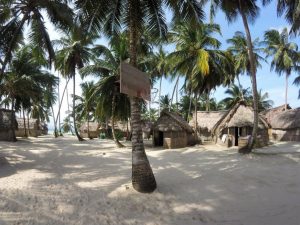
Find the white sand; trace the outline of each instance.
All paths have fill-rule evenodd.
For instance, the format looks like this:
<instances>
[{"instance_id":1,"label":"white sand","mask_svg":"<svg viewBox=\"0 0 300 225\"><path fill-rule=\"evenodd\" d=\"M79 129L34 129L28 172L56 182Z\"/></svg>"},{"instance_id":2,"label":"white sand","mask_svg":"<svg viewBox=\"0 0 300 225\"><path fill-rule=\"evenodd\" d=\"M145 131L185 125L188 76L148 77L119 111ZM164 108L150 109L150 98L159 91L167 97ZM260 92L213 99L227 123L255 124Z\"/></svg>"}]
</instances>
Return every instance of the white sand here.
<instances>
[{"instance_id":1,"label":"white sand","mask_svg":"<svg viewBox=\"0 0 300 225\"><path fill-rule=\"evenodd\" d=\"M130 183L131 167L131 153L130 148L116 149L111 141L95 140L79 143L74 138L68 137L56 139L48 137L44 137L36 139L22 140L16 143L10 143L0 142L0 154L6 158L0 158L0 224L22 224L26 225L47 224L114 225L124 224L151 225L157 224L162 225L174 224L179 225L199 224L228 225L300 225L300 143L281 143L258 151L258 153L247 156L239 155L234 149L228 150L221 150L214 146L198 146L190 148L173 150L166 150L147 148L147 152L157 180L158 188L153 194L139 194L133 190Z\"/></svg>"}]
</instances>

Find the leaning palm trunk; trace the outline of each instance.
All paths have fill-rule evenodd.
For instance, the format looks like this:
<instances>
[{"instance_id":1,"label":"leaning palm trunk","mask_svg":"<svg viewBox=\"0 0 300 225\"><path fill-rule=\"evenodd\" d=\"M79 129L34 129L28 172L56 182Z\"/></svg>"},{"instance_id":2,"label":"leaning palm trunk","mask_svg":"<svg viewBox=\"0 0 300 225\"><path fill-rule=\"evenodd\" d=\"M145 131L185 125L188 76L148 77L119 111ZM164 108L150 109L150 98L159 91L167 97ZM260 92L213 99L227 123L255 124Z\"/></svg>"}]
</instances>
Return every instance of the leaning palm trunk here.
<instances>
[{"instance_id":1,"label":"leaning palm trunk","mask_svg":"<svg viewBox=\"0 0 300 225\"><path fill-rule=\"evenodd\" d=\"M178 87L179 76L178 76L173 90L171 99L169 107L169 111L171 111L171 107L173 102L174 95L176 90L177 85Z\"/></svg>"},{"instance_id":2,"label":"leaning palm trunk","mask_svg":"<svg viewBox=\"0 0 300 225\"><path fill-rule=\"evenodd\" d=\"M116 99L116 87L113 93L112 104L112 112L111 119L112 133L113 139L118 148L126 147L124 145L120 143L116 136L115 131L115 115Z\"/></svg>"},{"instance_id":3,"label":"leaning palm trunk","mask_svg":"<svg viewBox=\"0 0 300 225\"><path fill-rule=\"evenodd\" d=\"M144 148L143 140L142 136L141 119L141 108L139 99L135 97L130 98L131 113L132 135L132 184L134 189L139 192L145 193L149 193L154 191L157 187L155 178L153 173ZM134 4L134 0L129 0L129 8L130 16L129 20L130 44L130 49L129 53L130 57L130 63L133 67L137 65L137 49L138 37L137 24L140 21L136 21L134 17L135 12Z\"/></svg>"},{"instance_id":4,"label":"leaning palm trunk","mask_svg":"<svg viewBox=\"0 0 300 225\"><path fill-rule=\"evenodd\" d=\"M253 148L257 138L258 124L258 95L257 90L256 73L255 56L254 58L251 36L246 16L242 9L240 9L240 13L241 13L244 26L246 34L247 40L248 53L249 57L251 74L252 87L253 97L253 106L254 120L252 136L248 145L248 148L239 152L243 153L251 153L252 149Z\"/></svg>"},{"instance_id":5,"label":"leaning palm trunk","mask_svg":"<svg viewBox=\"0 0 300 225\"><path fill-rule=\"evenodd\" d=\"M73 76L73 120L74 130L76 135L78 139L78 141L83 141L84 139L79 135L76 124L76 120L75 105L75 73Z\"/></svg>"}]
</instances>

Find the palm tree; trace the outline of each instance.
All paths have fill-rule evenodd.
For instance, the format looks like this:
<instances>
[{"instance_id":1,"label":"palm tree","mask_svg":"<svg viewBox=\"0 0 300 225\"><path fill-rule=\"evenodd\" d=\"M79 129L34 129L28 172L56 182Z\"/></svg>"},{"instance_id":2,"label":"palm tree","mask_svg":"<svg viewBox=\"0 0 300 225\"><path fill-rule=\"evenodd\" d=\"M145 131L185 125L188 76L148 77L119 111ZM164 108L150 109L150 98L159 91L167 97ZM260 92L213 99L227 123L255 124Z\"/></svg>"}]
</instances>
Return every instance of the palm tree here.
<instances>
[{"instance_id":1,"label":"palm tree","mask_svg":"<svg viewBox=\"0 0 300 225\"><path fill-rule=\"evenodd\" d=\"M79 121L83 119L87 121L87 128L88 138L90 138L89 127L89 123L93 116L93 112L95 112L96 103L93 95L93 90L94 92L95 85L93 81L89 81L91 82L85 82L80 85L82 90L82 92L81 96L75 95L75 101L79 102L78 103L75 108L78 115L78 119Z\"/></svg>"},{"instance_id":2,"label":"palm tree","mask_svg":"<svg viewBox=\"0 0 300 225\"><path fill-rule=\"evenodd\" d=\"M294 69L294 71L299 71L299 66L296 65L299 61L298 48L297 44L289 41L289 36L288 29L284 28L281 33L277 30L270 30L266 32L264 36L265 38L266 49L265 50L267 57L272 57L271 70L275 69L275 70L280 76L284 73L286 77L285 92L285 110L287 110L288 86L288 79Z\"/></svg>"},{"instance_id":3,"label":"palm tree","mask_svg":"<svg viewBox=\"0 0 300 225\"><path fill-rule=\"evenodd\" d=\"M76 0L77 6L83 8L83 12L87 13L87 18L91 18L91 24L94 29L100 28L104 21L104 28L108 34L118 33L123 28L128 29L129 41L129 52L130 64L135 67L137 66L138 58L137 50L141 40L141 35L146 30L152 37L164 37L167 31L167 27L164 14L163 7L165 5L174 12L174 21L179 20L188 20L195 24L203 18L202 3L192 0L182 1L168 0L164 1L140 0L129 0L112 1L108 2L103 0L94 1ZM138 98L132 96L131 101L132 146L133 159L132 168L132 182L134 189L140 192L153 192L156 188L156 181L145 152L143 141L141 123L141 106Z\"/></svg>"},{"instance_id":4,"label":"palm tree","mask_svg":"<svg viewBox=\"0 0 300 225\"><path fill-rule=\"evenodd\" d=\"M54 52L45 24L42 13L44 11L50 20L56 27L66 29L72 22L73 16L73 12L65 0L42 0L44 1L27 0L17 1L13 0L7 0L3 2L3 11L9 11L7 18L3 22L5 26L1 26L1 36L6 36L10 38L6 40L4 57L0 73L0 81L8 63L11 59L13 50L15 49L24 29L25 23L30 25L30 32L29 36L30 42L34 44L35 48L35 55L41 56L45 50L47 51L50 64L54 57Z\"/></svg>"},{"instance_id":5,"label":"palm tree","mask_svg":"<svg viewBox=\"0 0 300 225\"><path fill-rule=\"evenodd\" d=\"M154 70L156 74L156 76L160 78L159 88L158 99L160 99L161 95L161 93L162 79L167 77L168 71L169 73L169 68L167 56L166 52L163 50L162 46L160 46L158 52L151 55L154 56L151 58ZM160 115L161 111L161 106L159 103L158 115Z\"/></svg>"},{"instance_id":6,"label":"palm tree","mask_svg":"<svg viewBox=\"0 0 300 225\"><path fill-rule=\"evenodd\" d=\"M159 102L160 108L165 109L172 107L171 104L171 99L169 95L167 94L168 95L161 96L159 100Z\"/></svg>"},{"instance_id":7,"label":"palm tree","mask_svg":"<svg viewBox=\"0 0 300 225\"><path fill-rule=\"evenodd\" d=\"M119 37L114 37L110 42L110 49L102 45L96 45L93 50L95 55L99 58L94 60L95 65L89 65L81 69L81 75L84 77L88 75L93 75L100 78L100 79L95 85L90 97L96 98L97 104L96 116L100 119L111 118L112 133L114 141L118 147L124 147L117 138L115 131L115 120L118 119L123 119L123 120L128 118L127 112L129 112L129 100L126 95L120 93L119 86L120 73L119 66L122 61L128 59L128 47L126 38L124 38L124 34Z\"/></svg>"},{"instance_id":8,"label":"palm tree","mask_svg":"<svg viewBox=\"0 0 300 225\"><path fill-rule=\"evenodd\" d=\"M176 51L170 54L171 62L175 71L186 76L186 90L197 90L200 94L205 91L209 92L212 89L222 84L231 82L233 73L231 59L228 53L218 50L221 44L219 40L214 37L215 34L221 34L219 25L213 24L201 24L196 27L192 27L188 24L180 24L174 28L174 30L171 34L171 40L176 43Z\"/></svg>"},{"instance_id":9,"label":"palm tree","mask_svg":"<svg viewBox=\"0 0 300 225\"><path fill-rule=\"evenodd\" d=\"M249 102L250 98L250 95L249 88L245 89L241 88L241 87L234 84L232 86L225 91L225 94L229 95L229 97L224 98L222 101L226 109L230 109L240 101L244 101Z\"/></svg>"},{"instance_id":10,"label":"palm tree","mask_svg":"<svg viewBox=\"0 0 300 225\"><path fill-rule=\"evenodd\" d=\"M74 125L73 123L75 133L79 141L85 140L79 135L76 124L75 100L75 96L76 90L75 91L76 77L76 71L84 67L89 61L92 57L90 46L93 42L96 37L93 35L87 35L85 28L82 26L77 24L72 27L71 32L67 33L67 37L65 37L55 41L57 45L63 47L57 51L56 63L56 67L67 79L72 78L73 80L73 119Z\"/></svg>"},{"instance_id":11,"label":"palm tree","mask_svg":"<svg viewBox=\"0 0 300 225\"><path fill-rule=\"evenodd\" d=\"M268 92L262 93L262 92L261 88L258 93L258 108L259 112L261 112L265 110L269 109L273 106L274 102L273 101L269 99L269 95Z\"/></svg>"},{"instance_id":12,"label":"palm tree","mask_svg":"<svg viewBox=\"0 0 300 225\"><path fill-rule=\"evenodd\" d=\"M246 35L246 40L248 52L249 61L251 78L252 85L252 89L254 101L253 100L254 118L254 122L252 136L249 144L247 149L242 152L246 153L250 153L253 147L256 140L258 127L258 101L257 103L258 96L257 91L256 72L256 68L257 68L254 51L252 41L251 35L248 23L249 20L254 21L257 17L259 13L259 8L257 5L257 0L211 0L211 7L213 14L218 7L224 12L226 17L229 22L234 22L238 16L241 16L243 23ZM271 0L261 0L264 6Z\"/></svg>"},{"instance_id":13,"label":"palm tree","mask_svg":"<svg viewBox=\"0 0 300 225\"><path fill-rule=\"evenodd\" d=\"M278 4L277 3L277 8L278 16L283 16L281 15L285 14L285 17L290 24L292 25L291 30L292 32L296 33L299 31L300 25L300 1L298 0L277 0Z\"/></svg>"},{"instance_id":14,"label":"palm tree","mask_svg":"<svg viewBox=\"0 0 300 225\"><path fill-rule=\"evenodd\" d=\"M296 77L293 83L295 85L300 86L300 75ZM298 99L300 99L300 88L299 90Z\"/></svg>"},{"instance_id":15,"label":"palm tree","mask_svg":"<svg viewBox=\"0 0 300 225\"><path fill-rule=\"evenodd\" d=\"M169 55L173 68L177 73L185 75L185 90L188 90L188 93L194 93L195 101L198 102L199 96L205 92L208 97L210 92L210 91L220 85L230 84L234 77L234 71L233 71L231 55L224 51L218 50L221 44L219 40L214 37L215 34L221 34L219 25L213 24L201 24L196 27L193 27L186 23L184 23L176 26L170 34L172 42L176 42L176 51ZM195 104L195 113L197 110L197 104ZM195 122L195 129L196 127L196 120Z\"/></svg>"},{"instance_id":16,"label":"palm tree","mask_svg":"<svg viewBox=\"0 0 300 225\"><path fill-rule=\"evenodd\" d=\"M12 112L12 120L14 117L14 111L17 110L26 109L28 112L32 110L33 115L40 119L44 120L47 119L47 114L44 112L47 111L47 103L43 97L47 91L56 87L57 81L54 75L52 75L46 71L42 70L41 65L34 59L31 46L24 46L18 50L14 56L10 65L9 70L7 70L0 86L0 94L6 96L10 101ZM12 140L16 140L14 133L13 135Z\"/></svg>"}]
</instances>

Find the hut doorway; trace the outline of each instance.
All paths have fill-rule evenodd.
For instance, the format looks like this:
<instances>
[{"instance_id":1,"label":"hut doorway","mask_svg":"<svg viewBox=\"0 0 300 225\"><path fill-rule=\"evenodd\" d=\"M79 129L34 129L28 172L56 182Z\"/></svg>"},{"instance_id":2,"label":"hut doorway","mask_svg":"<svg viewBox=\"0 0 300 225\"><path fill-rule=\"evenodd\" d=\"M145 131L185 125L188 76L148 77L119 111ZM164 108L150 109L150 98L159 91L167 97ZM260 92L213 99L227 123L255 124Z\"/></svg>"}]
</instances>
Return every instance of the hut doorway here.
<instances>
[{"instance_id":1,"label":"hut doorway","mask_svg":"<svg viewBox=\"0 0 300 225\"><path fill-rule=\"evenodd\" d=\"M235 139L234 137L235 141L235 146L238 146L239 130L238 126L237 128L236 126L234 129L234 135Z\"/></svg>"},{"instance_id":2,"label":"hut doorway","mask_svg":"<svg viewBox=\"0 0 300 225\"><path fill-rule=\"evenodd\" d=\"M163 146L164 137L163 132L159 131L158 133L158 137L157 146Z\"/></svg>"}]
</instances>

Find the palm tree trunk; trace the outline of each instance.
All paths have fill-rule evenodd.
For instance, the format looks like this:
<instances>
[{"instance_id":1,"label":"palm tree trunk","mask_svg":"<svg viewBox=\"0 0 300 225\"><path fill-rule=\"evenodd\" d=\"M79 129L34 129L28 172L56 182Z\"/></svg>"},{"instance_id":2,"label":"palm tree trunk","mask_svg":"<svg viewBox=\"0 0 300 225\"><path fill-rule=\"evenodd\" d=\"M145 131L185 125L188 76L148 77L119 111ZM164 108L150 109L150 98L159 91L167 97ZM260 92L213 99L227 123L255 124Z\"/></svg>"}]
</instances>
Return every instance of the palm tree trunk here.
<instances>
[{"instance_id":1,"label":"palm tree trunk","mask_svg":"<svg viewBox=\"0 0 300 225\"><path fill-rule=\"evenodd\" d=\"M23 115L23 119L24 131L24 137L28 137L26 126L26 120L25 115L24 108L22 108Z\"/></svg>"},{"instance_id":2,"label":"palm tree trunk","mask_svg":"<svg viewBox=\"0 0 300 225\"><path fill-rule=\"evenodd\" d=\"M62 136L61 127L61 116L59 111L58 116L58 127L59 135ZM59 72L58 75L58 100L60 103L60 81ZM53 113L53 117L54 119L54 115Z\"/></svg>"},{"instance_id":3,"label":"palm tree trunk","mask_svg":"<svg viewBox=\"0 0 300 225\"><path fill-rule=\"evenodd\" d=\"M192 103L191 90L189 93L189 101L190 99L189 103L189 107L187 116L186 120L188 121L188 119L191 113Z\"/></svg>"},{"instance_id":4,"label":"palm tree trunk","mask_svg":"<svg viewBox=\"0 0 300 225\"><path fill-rule=\"evenodd\" d=\"M17 141L15 133L15 115L14 111L15 105L15 101L14 97L12 97L11 112L11 119L10 128L11 130L10 141L15 142Z\"/></svg>"},{"instance_id":5,"label":"palm tree trunk","mask_svg":"<svg viewBox=\"0 0 300 225\"><path fill-rule=\"evenodd\" d=\"M115 115L116 99L116 86L114 89L112 101L112 110L111 119L112 133L113 139L117 147L120 148L125 147L124 145L120 143L118 139L116 138L115 129Z\"/></svg>"},{"instance_id":6,"label":"palm tree trunk","mask_svg":"<svg viewBox=\"0 0 300 225\"><path fill-rule=\"evenodd\" d=\"M68 93L67 84L64 90L66 90L67 102L68 114L70 111L69 96ZM72 128L70 118L68 121L69 126L70 124L70 130L73 137L74 135L74 133Z\"/></svg>"},{"instance_id":7,"label":"palm tree trunk","mask_svg":"<svg viewBox=\"0 0 300 225\"><path fill-rule=\"evenodd\" d=\"M206 110L207 112L210 111L210 104L209 99L210 101L209 96L210 98L209 93L210 92L206 93Z\"/></svg>"},{"instance_id":8,"label":"palm tree trunk","mask_svg":"<svg viewBox=\"0 0 300 225\"><path fill-rule=\"evenodd\" d=\"M178 79L177 81L176 92L176 110L178 113L178 94L179 90L178 92L179 83L178 85L179 78L179 75L177 79Z\"/></svg>"},{"instance_id":9,"label":"palm tree trunk","mask_svg":"<svg viewBox=\"0 0 300 225\"><path fill-rule=\"evenodd\" d=\"M242 18L246 34L247 44L249 57L251 74L253 98L253 111L254 115L253 128L252 136L250 139L248 146L249 147L244 150L239 151L242 153L251 153L257 138L258 124L258 98L256 76L256 71L255 58L254 56L252 43L250 31L248 24L247 18L244 12L240 6L240 13L242 16ZM239 3L241 7L241 0L239 0Z\"/></svg>"},{"instance_id":10,"label":"palm tree trunk","mask_svg":"<svg viewBox=\"0 0 300 225\"><path fill-rule=\"evenodd\" d=\"M242 97L242 101L244 101L244 95L242 86L240 82L239 76L237 76L237 79L240 91L242 96L240 97Z\"/></svg>"},{"instance_id":11,"label":"palm tree trunk","mask_svg":"<svg viewBox=\"0 0 300 225\"><path fill-rule=\"evenodd\" d=\"M198 129L197 114L197 107L198 97L196 92L195 95L195 114L194 112L195 116L194 126L195 132L195 141L198 142L198 131L197 127Z\"/></svg>"},{"instance_id":12,"label":"palm tree trunk","mask_svg":"<svg viewBox=\"0 0 300 225\"><path fill-rule=\"evenodd\" d=\"M55 118L53 122L54 122L54 135L56 139L58 136L57 125L55 121ZM53 105L51 105L51 109L53 117L54 119L55 117Z\"/></svg>"},{"instance_id":13,"label":"palm tree trunk","mask_svg":"<svg viewBox=\"0 0 300 225\"><path fill-rule=\"evenodd\" d=\"M87 119L86 117L87 121L87 134L89 139L92 139L90 135L89 122L89 116L87 112Z\"/></svg>"},{"instance_id":14,"label":"palm tree trunk","mask_svg":"<svg viewBox=\"0 0 300 225\"><path fill-rule=\"evenodd\" d=\"M27 124L28 132L28 136L32 135L31 134L29 121L30 116L28 111L27 113Z\"/></svg>"},{"instance_id":15,"label":"palm tree trunk","mask_svg":"<svg viewBox=\"0 0 300 225\"><path fill-rule=\"evenodd\" d=\"M155 178L146 154L144 147L143 139L142 135L141 118L141 109L140 100L135 97L130 98L131 113L132 135L132 184L134 189L139 192L146 193L150 193L154 191L157 187ZM134 7L135 1L133 0L128 0L129 8L129 21L130 43L130 47L129 51L130 59L130 65L137 67L137 55L138 31L136 30L138 21L136 21L135 16L135 12L136 8Z\"/></svg>"},{"instance_id":16,"label":"palm tree trunk","mask_svg":"<svg viewBox=\"0 0 300 225\"><path fill-rule=\"evenodd\" d=\"M170 112L171 108L173 102L174 96L176 90L177 84L178 86L179 77L179 75L176 80L176 81L172 94L171 101L169 106L169 110Z\"/></svg>"},{"instance_id":17,"label":"palm tree trunk","mask_svg":"<svg viewBox=\"0 0 300 225\"><path fill-rule=\"evenodd\" d=\"M68 84L70 80L70 78L68 78L66 82L66 84L63 91L62 96L60 100L58 111L58 113L55 119L55 126L57 129L57 124L61 109L62 104L64 97L65 93L67 90ZM68 92L67 95L67 100L68 110L69 112L69 107L68 96ZM52 112L54 113L54 111ZM52 115L54 116L54 114Z\"/></svg>"},{"instance_id":18,"label":"palm tree trunk","mask_svg":"<svg viewBox=\"0 0 300 225\"><path fill-rule=\"evenodd\" d=\"M160 99L161 97L161 92L162 80L163 76L161 75L160 83L159 90L159 94L158 98L159 104L159 115L160 117L161 109Z\"/></svg>"},{"instance_id":19,"label":"palm tree trunk","mask_svg":"<svg viewBox=\"0 0 300 225\"><path fill-rule=\"evenodd\" d=\"M286 77L286 82L285 86L286 84L285 91L285 112L287 109L287 103L288 105L287 100L288 96L287 98L288 94L288 79L289 75L287 72Z\"/></svg>"},{"instance_id":20,"label":"palm tree trunk","mask_svg":"<svg viewBox=\"0 0 300 225\"><path fill-rule=\"evenodd\" d=\"M76 120L75 105L75 84L76 86L75 79L75 73L73 76L73 120L74 130L77 137L78 141L84 141L84 139L79 135L76 124Z\"/></svg>"}]
</instances>

